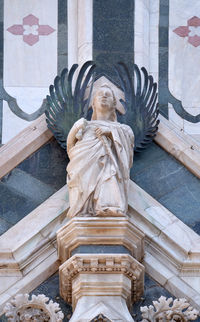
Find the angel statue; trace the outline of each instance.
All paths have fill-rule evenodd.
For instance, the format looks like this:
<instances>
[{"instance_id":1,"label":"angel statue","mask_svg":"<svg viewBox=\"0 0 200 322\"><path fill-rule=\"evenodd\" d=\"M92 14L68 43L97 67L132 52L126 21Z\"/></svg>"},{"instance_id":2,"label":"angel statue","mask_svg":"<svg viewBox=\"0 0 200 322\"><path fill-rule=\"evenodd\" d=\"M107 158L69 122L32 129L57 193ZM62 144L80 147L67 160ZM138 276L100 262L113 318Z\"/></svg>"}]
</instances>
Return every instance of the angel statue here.
<instances>
[{"instance_id":1,"label":"angel statue","mask_svg":"<svg viewBox=\"0 0 200 322\"><path fill-rule=\"evenodd\" d=\"M131 76L125 64L119 63L115 68L119 78L120 87L124 93L124 100L120 100L121 104L117 102L112 86L105 84L98 88L93 96L92 105L92 118L89 112L89 104L92 92L93 82L91 86L89 97L85 99L86 88L95 70L95 65L91 62L86 62L79 72L74 90L72 94L72 79L75 71L78 66L74 64L68 74L67 69L63 70L61 77L55 77L54 85L50 85L50 94L47 98L48 104L46 112L48 126L62 147L67 147L67 151L70 162L67 167L67 181L70 207L67 217L82 216L125 216L128 208L128 193L129 175L133 160L133 151L141 151L146 145L152 141L158 128L158 108L156 104L156 85L153 81L152 76L148 76L147 71L143 68L144 81L142 85L140 72L137 65L133 65L133 75ZM137 85L135 90L135 83L134 75L136 75ZM137 134L134 147L134 133ZM116 120L121 117L121 124Z\"/></svg>"},{"instance_id":2,"label":"angel statue","mask_svg":"<svg viewBox=\"0 0 200 322\"><path fill-rule=\"evenodd\" d=\"M100 87L95 94L92 105L93 111L91 122L83 118L77 121L70 131L67 140L67 150L70 161L67 167L67 181L69 192L70 210L69 208L68 217L72 217L78 215L89 215L93 216L98 215L104 216L106 215L117 216L126 214L128 205L127 203L128 193L129 171L132 165L134 140L134 135L132 130L128 125L118 123L116 115L116 99L113 90L106 84Z\"/></svg>"}]
</instances>

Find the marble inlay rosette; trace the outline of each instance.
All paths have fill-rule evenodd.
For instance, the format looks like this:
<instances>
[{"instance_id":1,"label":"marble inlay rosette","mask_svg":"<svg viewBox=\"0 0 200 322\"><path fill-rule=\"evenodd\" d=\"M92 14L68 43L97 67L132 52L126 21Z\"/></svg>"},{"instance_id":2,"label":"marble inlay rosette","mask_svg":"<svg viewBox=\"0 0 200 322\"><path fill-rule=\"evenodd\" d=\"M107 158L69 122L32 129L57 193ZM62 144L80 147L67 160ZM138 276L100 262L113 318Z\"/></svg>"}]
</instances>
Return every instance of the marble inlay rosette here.
<instances>
[{"instance_id":1,"label":"marble inlay rosette","mask_svg":"<svg viewBox=\"0 0 200 322\"><path fill-rule=\"evenodd\" d=\"M191 17L193 18L188 19L187 24L187 26L180 26L177 28L173 30L178 36L183 37L187 37L188 42L192 45L192 46L197 47L200 45L200 18L195 16Z\"/></svg>"},{"instance_id":2,"label":"marble inlay rosette","mask_svg":"<svg viewBox=\"0 0 200 322\"><path fill-rule=\"evenodd\" d=\"M23 41L29 45L32 46L38 42L40 38L39 36L47 36L53 32L55 31L55 29L48 25L40 25L39 22L39 18L38 18L30 13L29 15L23 18L23 20L22 24L15 24L9 27L7 30L8 31L14 35L22 35L23 37Z\"/></svg>"}]
</instances>

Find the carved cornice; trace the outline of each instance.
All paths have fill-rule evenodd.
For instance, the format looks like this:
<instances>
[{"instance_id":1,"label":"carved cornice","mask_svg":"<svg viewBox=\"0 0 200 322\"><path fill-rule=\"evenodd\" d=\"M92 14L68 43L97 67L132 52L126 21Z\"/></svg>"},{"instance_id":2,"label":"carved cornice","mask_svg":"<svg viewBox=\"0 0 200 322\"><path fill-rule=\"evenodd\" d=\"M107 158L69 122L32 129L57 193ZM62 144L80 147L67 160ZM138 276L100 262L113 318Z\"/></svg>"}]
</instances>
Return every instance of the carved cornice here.
<instances>
[{"instance_id":1,"label":"carved cornice","mask_svg":"<svg viewBox=\"0 0 200 322\"><path fill-rule=\"evenodd\" d=\"M126 276L131 282L131 292L130 297L132 303L139 299L143 292L144 282L144 266L128 254L124 255L118 254L81 254L73 256L63 264L59 267L60 279L60 289L61 295L68 303L72 303L72 284L74 279L80 274L120 274ZM98 292L98 282L100 286L101 284L97 279L96 286L97 292L95 293L95 286L92 290L93 294L90 294L90 287L88 282L87 286L87 295L99 295ZM127 290L120 285L120 290L123 294L123 297L127 299L128 295L128 291ZM112 290L112 279L111 278L109 285L110 290ZM113 286L117 287L116 286L116 282L113 280ZM81 292L84 293L84 286Z\"/></svg>"}]
</instances>

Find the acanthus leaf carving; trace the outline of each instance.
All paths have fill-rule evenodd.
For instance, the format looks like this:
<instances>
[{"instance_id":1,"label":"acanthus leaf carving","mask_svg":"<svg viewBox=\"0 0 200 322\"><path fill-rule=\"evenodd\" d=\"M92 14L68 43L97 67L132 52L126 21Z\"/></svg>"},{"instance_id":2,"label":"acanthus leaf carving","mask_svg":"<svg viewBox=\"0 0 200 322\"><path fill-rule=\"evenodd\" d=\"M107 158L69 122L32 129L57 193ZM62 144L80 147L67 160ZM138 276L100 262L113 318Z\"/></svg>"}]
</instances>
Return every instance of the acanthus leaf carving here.
<instances>
[{"instance_id":1,"label":"acanthus leaf carving","mask_svg":"<svg viewBox=\"0 0 200 322\"><path fill-rule=\"evenodd\" d=\"M6 305L4 309L5 316L6 316L9 322L30 321L36 321L40 322L47 321L58 322L62 322L64 317L63 313L60 309L59 304L54 302L47 297L43 294L36 295L32 295L30 300L28 294L19 294L8 303Z\"/></svg>"},{"instance_id":2,"label":"acanthus leaf carving","mask_svg":"<svg viewBox=\"0 0 200 322\"><path fill-rule=\"evenodd\" d=\"M142 315L143 318L141 322L162 322L164 321L169 322L173 322L177 321L181 322L185 322L193 320L196 320L199 314L199 312L191 306L190 305L185 298L172 300L174 299L170 298L167 299L167 298L163 296L162 296L157 300L159 301L153 301L153 305L148 306L150 307L145 306L140 308Z\"/></svg>"}]
</instances>

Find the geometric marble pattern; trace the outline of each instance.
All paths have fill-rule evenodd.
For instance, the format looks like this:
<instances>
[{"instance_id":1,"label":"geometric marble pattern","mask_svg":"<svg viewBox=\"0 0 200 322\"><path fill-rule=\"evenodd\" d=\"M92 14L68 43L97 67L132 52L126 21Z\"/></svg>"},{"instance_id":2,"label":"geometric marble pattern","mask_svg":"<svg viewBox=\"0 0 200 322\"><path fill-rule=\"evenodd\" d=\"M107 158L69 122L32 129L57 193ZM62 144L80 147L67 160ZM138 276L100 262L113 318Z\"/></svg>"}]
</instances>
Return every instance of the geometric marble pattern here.
<instances>
[{"instance_id":1,"label":"geometric marble pattern","mask_svg":"<svg viewBox=\"0 0 200 322\"><path fill-rule=\"evenodd\" d=\"M0 180L0 194L1 198L0 205L0 235L6 231L27 215L58 190L66 184L66 169L67 161L66 152L62 149L60 147L55 140L52 140L37 151L25 160L9 173Z\"/></svg>"},{"instance_id":2,"label":"geometric marble pattern","mask_svg":"<svg viewBox=\"0 0 200 322\"><path fill-rule=\"evenodd\" d=\"M200 218L199 214L200 204L200 180L184 167L184 165L179 162L156 144L152 143L146 150L139 154L135 154L131 171L131 179L160 203L198 234L200 234Z\"/></svg>"}]
</instances>

